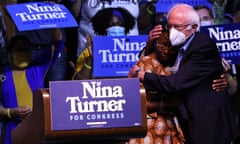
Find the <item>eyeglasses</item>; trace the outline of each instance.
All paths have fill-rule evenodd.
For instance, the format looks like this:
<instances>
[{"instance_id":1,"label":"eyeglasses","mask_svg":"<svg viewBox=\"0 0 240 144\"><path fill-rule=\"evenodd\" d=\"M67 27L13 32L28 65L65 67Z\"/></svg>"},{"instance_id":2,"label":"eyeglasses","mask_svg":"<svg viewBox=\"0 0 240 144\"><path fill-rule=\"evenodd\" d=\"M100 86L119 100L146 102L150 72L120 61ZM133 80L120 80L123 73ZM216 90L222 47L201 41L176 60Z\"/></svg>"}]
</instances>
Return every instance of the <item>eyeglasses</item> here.
<instances>
[{"instance_id":1,"label":"eyeglasses","mask_svg":"<svg viewBox=\"0 0 240 144\"><path fill-rule=\"evenodd\" d=\"M166 29L171 29L173 27L176 29L180 31L184 30L187 26L192 25L190 24L183 25L173 24L167 24L166 27Z\"/></svg>"}]
</instances>

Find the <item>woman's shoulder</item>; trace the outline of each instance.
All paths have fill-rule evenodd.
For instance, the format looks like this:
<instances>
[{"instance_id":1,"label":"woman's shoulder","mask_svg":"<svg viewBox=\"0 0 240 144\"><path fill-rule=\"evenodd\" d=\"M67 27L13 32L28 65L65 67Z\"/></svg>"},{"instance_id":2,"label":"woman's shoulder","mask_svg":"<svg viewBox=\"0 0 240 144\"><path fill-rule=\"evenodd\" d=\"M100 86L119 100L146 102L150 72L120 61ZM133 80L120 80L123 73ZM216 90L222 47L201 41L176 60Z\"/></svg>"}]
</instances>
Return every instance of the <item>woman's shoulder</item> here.
<instances>
[{"instance_id":1,"label":"woman's shoulder","mask_svg":"<svg viewBox=\"0 0 240 144\"><path fill-rule=\"evenodd\" d=\"M158 61L152 56L148 55L149 56L145 56L141 57L137 63L138 66L146 72L155 73L159 75L168 75L166 76L170 75L170 74L169 70L165 67Z\"/></svg>"}]
</instances>

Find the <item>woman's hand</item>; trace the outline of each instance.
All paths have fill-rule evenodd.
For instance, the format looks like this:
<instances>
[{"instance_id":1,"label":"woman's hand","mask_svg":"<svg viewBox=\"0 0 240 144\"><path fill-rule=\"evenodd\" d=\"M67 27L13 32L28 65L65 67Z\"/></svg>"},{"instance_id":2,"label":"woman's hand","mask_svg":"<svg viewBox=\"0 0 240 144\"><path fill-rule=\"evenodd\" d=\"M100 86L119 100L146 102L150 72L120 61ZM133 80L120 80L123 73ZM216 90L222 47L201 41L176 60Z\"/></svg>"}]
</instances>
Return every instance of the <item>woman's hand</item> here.
<instances>
[{"instance_id":1,"label":"woman's hand","mask_svg":"<svg viewBox=\"0 0 240 144\"><path fill-rule=\"evenodd\" d=\"M160 37L160 33L161 34L163 29L162 26L163 25L156 25L149 33L148 41L153 41Z\"/></svg>"},{"instance_id":2,"label":"woman's hand","mask_svg":"<svg viewBox=\"0 0 240 144\"><path fill-rule=\"evenodd\" d=\"M226 90L229 86L226 76L223 74L222 74L219 79L215 79L213 82L212 86L213 90L218 91L222 91Z\"/></svg>"},{"instance_id":3,"label":"woman's hand","mask_svg":"<svg viewBox=\"0 0 240 144\"><path fill-rule=\"evenodd\" d=\"M227 90L228 94L230 95L234 95L236 93L238 85L238 83L235 76L232 76L230 73L226 72L225 73L221 75L219 79L214 80L212 86L213 90L218 91L222 91Z\"/></svg>"},{"instance_id":4,"label":"woman's hand","mask_svg":"<svg viewBox=\"0 0 240 144\"><path fill-rule=\"evenodd\" d=\"M128 77L131 78L137 77L136 72L140 70L140 67L136 65L133 65L128 74Z\"/></svg>"},{"instance_id":5,"label":"woman's hand","mask_svg":"<svg viewBox=\"0 0 240 144\"><path fill-rule=\"evenodd\" d=\"M12 108L10 110L10 116L13 117L18 117L22 120L33 111L28 107L24 106L18 106L20 107Z\"/></svg>"}]
</instances>

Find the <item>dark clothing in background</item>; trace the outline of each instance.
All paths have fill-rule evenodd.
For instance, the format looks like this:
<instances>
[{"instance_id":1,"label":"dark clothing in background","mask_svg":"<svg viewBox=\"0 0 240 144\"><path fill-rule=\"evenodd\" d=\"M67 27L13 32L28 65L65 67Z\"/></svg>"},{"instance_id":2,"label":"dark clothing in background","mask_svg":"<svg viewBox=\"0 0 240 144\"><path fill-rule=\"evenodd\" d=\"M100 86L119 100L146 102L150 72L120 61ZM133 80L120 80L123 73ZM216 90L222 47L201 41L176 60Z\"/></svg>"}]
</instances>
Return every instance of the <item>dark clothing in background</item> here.
<instances>
[{"instance_id":1,"label":"dark clothing in background","mask_svg":"<svg viewBox=\"0 0 240 144\"><path fill-rule=\"evenodd\" d=\"M18 32L17 35L23 35L27 36L30 40L31 44L32 60L38 59L39 55L40 57L43 52L47 47L48 49L51 44L50 30L48 29L42 29L41 30L37 30ZM65 80L66 78L67 60L67 54L65 49L63 49L56 60L54 64L48 71L45 81L45 87L49 87L49 81Z\"/></svg>"}]
</instances>

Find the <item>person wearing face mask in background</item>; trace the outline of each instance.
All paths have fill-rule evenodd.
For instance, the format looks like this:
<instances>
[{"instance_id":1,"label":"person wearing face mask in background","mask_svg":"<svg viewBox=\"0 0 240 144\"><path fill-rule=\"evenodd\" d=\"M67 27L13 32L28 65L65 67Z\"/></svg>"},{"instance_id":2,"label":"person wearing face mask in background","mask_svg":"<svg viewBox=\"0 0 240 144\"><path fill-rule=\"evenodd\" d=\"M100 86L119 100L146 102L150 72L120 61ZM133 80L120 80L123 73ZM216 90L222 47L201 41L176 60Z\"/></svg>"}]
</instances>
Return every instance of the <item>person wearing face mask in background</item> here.
<instances>
[{"instance_id":1,"label":"person wearing face mask in background","mask_svg":"<svg viewBox=\"0 0 240 144\"><path fill-rule=\"evenodd\" d=\"M91 20L94 32L96 35L107 36L122 36L127 35L134 26L135 25L135 21L134 18L129 11L123 8L119 7L117 8L107 8L99 11ZM104 18L104 22L103 20Z\"/></svg>"},{"instance_id":2,"label":"person wearing face mask in background","mask_svg":"<svg viewBox=\"0 0 240 144\"><path fill-rule=\"evenodd\" d=\"M214 23L214 18L211 10L208 6L200 5L196 5L198 6L194 6L194 8L198 13L200 17L200 26L206 26L213 25Z\"/></svg>"},{"instance_id":3,"label":"person wearing face mask in background","mask_svg":"<svg viewBox=\"0 0 240 144\"><path fill-rule=\"evenodd\" d=\"M228 80L228 82L230 86L228 90L228 92L230 95L234 95L235 94L237 90L238 84L235 72L232 72L232 67L236 67L235 66L234 64L230 65L223 57L222 62L225 72L225 76ZM199 5L197 6L194 7L194 8L197 12L199 14L200 20L200 25L203 26L210 26L215 24L214 21L213 15L211 9L210 10L207 6Z\"/></svg>"},{"instance_id":4,"label":"person wearing face mask in background","mask_svg":"<svg viewBox=\"0 0 240 144\"><path fill-rule=\"evenodd\" d=\"M17 28L15 32L17 36L18 35L22 35L27 36L31 43L32 60L34 61L36 59L51 45L51 38L50 33L51 33L49 29L42 29L23 31L18 31ZM45 78L45 86L48 87L49 87L49 82L52 81L66 80L67 61L67 57L66 46L59 55L54 65L49 69L46 77ZM31 2L43 2L53 4L57 3L57 0L47 0L49 1L41 0L17 0L17 4L21 4ZM62 28L64 40L65 42L65 35L64 28Z\"/></svg>"},{"instance_id":5,"label":"person wearing face mask in background","mask_svg":"<svg viewBox=\"0 0 240 144\"><path fill-rule=\"evenodd\" d=\"M137 35L139 34L137 24L137 20L139 13L139 0L75 0L71 8L73 12L76 17L79 17L78 41L78 45L76 49L75 56L69 56L78 58L83 51L86 47L88 42L87 43L87 39L88 35L92 36L96 35L95 34L92 24L91 19L101 10L109 8L122 8L128 11L134 18L134 25L127 34L128 35ZM101 19L101 23L105 21L105 19ZM75 51L75 48L74 50L71 51ZM75 63L75 61L72 62Z\"/></svg>"},{"instance_id":6,"label":"person wearing face mask in background","mask_svg":"<svg viewBox=\"0 0 240 144\"><path fill-rule=\"evenodd\" d=\"M156 91L160 94L166 93L179 95L179 97L183 102L188 119L188 124L190 132L190 144L229 144L235 139L239 138L240 134L237 128L231 104L229 100L229 96L226 91L221 91L217 92L212 89L212 84L213 80L218 78L224 72L219 52L216 45L209 36L199 31L200 19L198 14L191 5L184 4L175 4L170 10L168 14L168 28L170 32L170 40L172 45L178 47L179 51L175 65L177 67L176 73L167 77L163 76L159 76L153 73L144 72L136 64L130 70L129 75L137 77L142 81L147 91Z\"/></svg>"},{"instance_id":7,"label":"person wearing face mask in background","mask_svg":"<svg viewBox=\"0 0 240 144\"><path fill-rule=\"evenodd\" d=\"M51 29L51 39L52 43L51 47L46 48L40 57L34 61L31 60L31 45L30 41L26 36L18 35L11 38L7 44L6 48L9 58L9 65L4 66L2 76L6 77L1 83L1 99L2 105L0 108L0 117L3 122L2 144L12 144L10 136L12 130L26 117L32 112L32 105L33 107L32 98L33 92L37 89L44 88L44 81L46 74L48 70L54 63L64 47L61 30L59 29Z\"/></svg>"},{"instance_id":8,"label":"person wearing face mask in background","mask_svg":"<svg viewBox=\"0 0 240 144\"><path fill-rule=\"evenodd\" d=\"M108 25L108 28L106 28L107 34L107 36L124 36L126 34L125 31L125 22L123 16L119 11L120 10L115 9L112 11L112 15L110 21ZM92 22L94 19L93 17ZM133 20L132 22L134 23ZM130 14L129 16L131 16ZM93 24L95 24L94 22ZM95 31L97 31L96 29Z\"/></svg>"},{"instance_id":9,"label":"person wearing face mask in background","mask_svg":"<svg viewBox=\"0 0 240 144\"><path fill-rule=\"evenodd\" d=\"M123 8L119 7L117 8L108 8L101 10L93 17L91 21L94 31L95 35L106 36L122 36L127 35L132 28L134 27L135 23L134 17L130 14L130 12ZM76 67L72 62L72 66L75 70L75 72L72 79L88 79L92 78L92 36L88 35L87 40L87 46L78 58L76 63Z\"/></svg>"}]
</instances>

